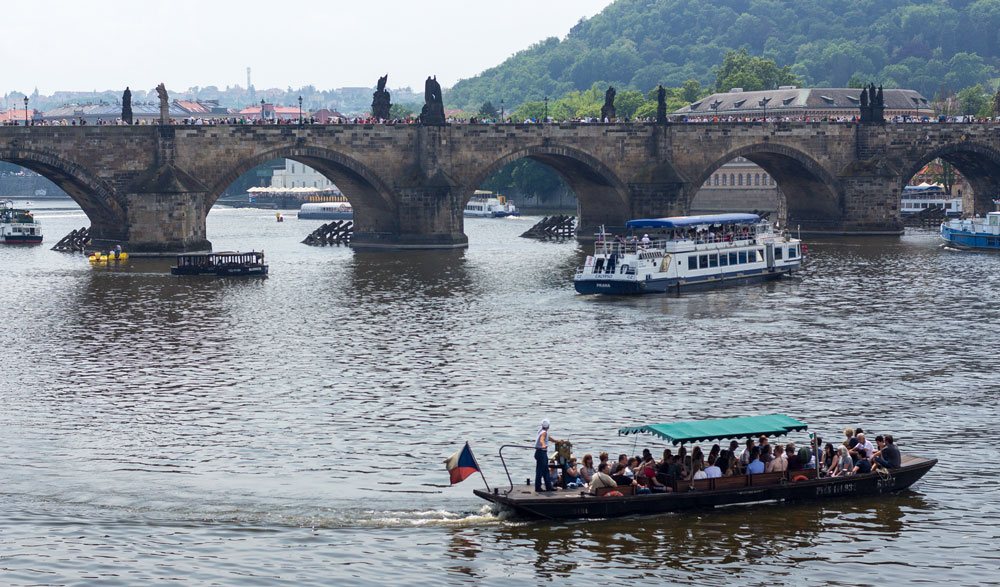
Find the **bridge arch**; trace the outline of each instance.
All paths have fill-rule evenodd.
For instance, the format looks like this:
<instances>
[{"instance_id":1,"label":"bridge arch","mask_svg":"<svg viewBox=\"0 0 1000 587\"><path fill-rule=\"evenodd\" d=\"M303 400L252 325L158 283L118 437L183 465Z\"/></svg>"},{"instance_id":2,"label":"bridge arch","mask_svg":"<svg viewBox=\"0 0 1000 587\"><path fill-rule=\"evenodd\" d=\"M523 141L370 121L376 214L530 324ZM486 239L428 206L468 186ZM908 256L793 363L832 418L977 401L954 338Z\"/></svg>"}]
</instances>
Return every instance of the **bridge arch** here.
<instances>
[{"instance_id":1,"label":"bridge arch","mask_svg":"<svg viewBox=\"0 0 1000 587\"><path fill-rule=\"evenodd\" d=\"M686 200L689 209L696 193L712 176L723 165L739 157L745 158L763 169L773 179L784 196L787 213L786 225L805 224L812 227L839 225L844 215L843 192L840 180L809 155L797 149L785 145L768 143L755 143L731 150L705 167L690 185Z\"/></svg>"},{"instance_id":2,"label":"bridge arch","mask_svg":"<svg viewBox=\"0 0 1000 587\"><path fill-rule=\"evenodd\" d=\"M483 184L486 180L509 164L525 158L531 159L546 165L556 171L576 194L578 205L578 234L592 234L599 224L623 226L630 216L630 205L627 185L606 165L595 157L579 149L562 145L545 143L527 146L505 153L486 166L475 171L470 182L471 187L461 203L463 207L472 196L472 190Z\"/></svg>"},{"instance_id":3,"label":"bridge arch","mask_svg":"<svg viewBox=\"0 0 1000 587\"><path fill-rule=\"evenodd\" d=\"M69 195L81 208L91 222L91 240L121 241L127 239L127 225L125 211L116 197L116 192L112 186L79 164L50 153L16 147L0 151L0 160L26 168L48 179Z\"/></svg>"},{"instance_id":4,"label":"bridge arch","mask_svg":"<svg viewBox=\"0 0 1000 587\"><path fill-rule=\"evenodd\" d=\"M900 191L928 164L937 159L941 159L949 163L959 170L972 187L974 198L966 203L973 206L973 210L964 210L968 214L983 214L994 209L993 199L1000 198L1000 151L982 144L963 140L963 141L935 147L902 171Z\"/></svg>"},{"instance_id":5,"label":"bridge arch","mask_svg":"<svg viewBox=\"0 0 1000 587\"><path fill-rule=\"evenodd\" d=\"M304 145L289 145L261 152L241 160L210 185L206 204L206 211L211 208L226 188L241 176L257 166L276 159L289 159L303 164L319 172L340 188L353 207L355 230L359 232L396 232L398 228L397 210L392 190L374 171L354 159L336 151L320 147Z\"/></svg>"}]
</instances>

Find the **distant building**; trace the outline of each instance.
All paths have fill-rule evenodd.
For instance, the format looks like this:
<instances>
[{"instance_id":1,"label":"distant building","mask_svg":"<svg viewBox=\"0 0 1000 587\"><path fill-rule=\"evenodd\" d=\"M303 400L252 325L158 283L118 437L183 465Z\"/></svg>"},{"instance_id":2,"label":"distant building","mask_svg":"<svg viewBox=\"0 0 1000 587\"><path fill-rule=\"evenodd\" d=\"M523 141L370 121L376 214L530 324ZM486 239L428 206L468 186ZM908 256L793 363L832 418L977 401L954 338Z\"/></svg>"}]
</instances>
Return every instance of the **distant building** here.
<instances>
[{"instance_id":1,"label":"distant building","mask_svg":"<svg viewBox=\"0 0 1000 587\"><path fill-rule=\"evenodd\" d=\"M768 119L785 117L834 118L848 118L859 116L861 90L850 88L798 88L790 86L784 86L776 90L746 91L736 88L724 93L717 93L692 103L674 112L675 116L704 117L762 117L766 114ZM934 116L934 112L928 100L915 90L901 89L885 89L883 92L887 118L899 116L922 117Z\"/></svg>"},{"instance_id":2,"label":"distant building","mask_svg":"<svg viewBox=\"0 0 1000 587\"><path fill-rule=\"evenodd\" d=\"M270 184L270 188L314 188L320 190L332 190L339 194L339 190L327 177L310 167L286 158L284 168L275 170L272 176Z\"/></svg>"},{"instance_id":3,"label":"distant building","mask_svg":"<svg viewBox=\"0 0 1000 587\"><path fill-rule=\"evenodd\" d=\"M771 212L774 219L783 219L785 215L784 198L773 178L764 170L745 158L739 157L727 163L715 171L696 194L692 202L691 209L692 213L717 213L735 211L752 211Z\"/></svg>"},{"instance_id":4,"label":"distant building","mask_svg":"<svg viewBox=\"0 0 1000 587\"><path fill-rule=\"evenodd\" d=\"M0 112L0 124L6 124L17 123L23 125L27 116L29 120L41 119L41 113L33 109L26 109L28 110L23 109L10 109L6 111Z\"/></svg>"},{"instance_id":5,"label":"distant building","mask_svg":"<svg viewBox=\"0 0 1000 587\"><path fill-rule=\"evenodd\" d=\"M248 119L255 120L259 120L263 118L266 121L272 121L279 120L283 121L298 120L300 115L300 110L298 106L280 106L268 103L249 106L239 111L239 115ZM302 117L308 117L308 111L301 111Z\"/></svg>"},{"instance_id":6,"label":"distant building","mask_svg":"<svg viewBox=\"0 0 1000 587\"><path fill-rule=\"evenodd\" d=\"M318 124L328 124L332 122L336 122L337 119L342 119L346 120L348 117L344 114L336 110L332 110L325 108L312 112L309 116L315 119Z\"/></svg>"}]
</instances>

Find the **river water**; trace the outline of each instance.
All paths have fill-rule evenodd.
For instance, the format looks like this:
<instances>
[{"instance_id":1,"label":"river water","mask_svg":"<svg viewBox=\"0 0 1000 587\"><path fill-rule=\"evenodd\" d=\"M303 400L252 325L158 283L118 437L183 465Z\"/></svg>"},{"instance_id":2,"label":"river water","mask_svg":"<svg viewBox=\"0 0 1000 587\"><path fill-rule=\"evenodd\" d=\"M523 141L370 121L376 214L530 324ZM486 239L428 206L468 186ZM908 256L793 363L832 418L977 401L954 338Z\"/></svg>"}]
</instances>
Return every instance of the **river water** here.
<instances>
[{"instance_id":1,"label":"river water","mask_svg":"<svg viewBox=\"0 0 1000 587\"><path fill-rule=\"evenodd\" d=\"M1000 493L997 434L1000 256L940 249L934 233L914 231L901 238L813 240L811 266L792 280L686 295L607 300L574 295L570 278L586 253L575 243L543 243L517 238L536 219L468 220L469 250L452 252L363 253L298 244L320 221L275 221L271 212L213 208L207 226L216 250L264 248L272 273L267 281L170 277L167 261L135 261L121 269L91 268L83 257L48 250L60 236L88 221L73 205L41 201L35 206L48 236L43 247L0 249L4 348L0 420L0 585L197 584L263 585L628 583L747 584L983 583L1000 577ZM531 442L541 417L551 418L553 436L572 439L576 453L664 448L657 439L615 436L619 425L773 412L789 412L831 440L848 424L895 435L903 451L942 459L911 492L882 498L734 507L683 515L553 524L498 518L470 493L483 482L478 476L450 488L442 461L469 440L491 485L507 484L496 447ZM513 453L512 476L520 484L534 471L530 453Z\"/></svg>"}]
</instances>

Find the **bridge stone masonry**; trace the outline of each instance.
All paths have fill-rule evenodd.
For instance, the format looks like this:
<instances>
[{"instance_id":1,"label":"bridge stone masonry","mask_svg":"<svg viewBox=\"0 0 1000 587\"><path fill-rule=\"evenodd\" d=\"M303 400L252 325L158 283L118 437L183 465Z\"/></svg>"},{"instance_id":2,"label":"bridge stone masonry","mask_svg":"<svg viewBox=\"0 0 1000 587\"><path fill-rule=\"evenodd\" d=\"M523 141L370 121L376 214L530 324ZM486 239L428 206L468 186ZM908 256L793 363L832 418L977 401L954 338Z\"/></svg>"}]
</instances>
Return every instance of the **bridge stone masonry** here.
<instances>
[{"instance_id":1,"label":"bridge stone masonry","mask_svg":"<svg viewBox=\"0 0 1000 587\"><path fill-rule=\"evenodd\" d=\"M136 253L169 253L210 249L205 220L209 209L232 182L258 164L278 158L290 158L318 170L339 186L355 208L355 248L451 248L467 246L462 210L475 189L506 164L527 157L553 167L579 196L579 236L592 235L599 226L620 227L630 218L685 214L697 191L718 167L740 155L759 165L774 178L787 198L788 225L812 234L900 234L899 200L902 188L923 165L939 157L954 164L974 188L966 209L982 213L992 208L992 200L1000 194L1000 124L906 124L864 125L837 123L718 123L714 124L376 125L309 125L0 127L0 159L32 169L53 181L79 203L90 219L94 246L102 248L118 243Z\"/></svg>"}]
</instances>

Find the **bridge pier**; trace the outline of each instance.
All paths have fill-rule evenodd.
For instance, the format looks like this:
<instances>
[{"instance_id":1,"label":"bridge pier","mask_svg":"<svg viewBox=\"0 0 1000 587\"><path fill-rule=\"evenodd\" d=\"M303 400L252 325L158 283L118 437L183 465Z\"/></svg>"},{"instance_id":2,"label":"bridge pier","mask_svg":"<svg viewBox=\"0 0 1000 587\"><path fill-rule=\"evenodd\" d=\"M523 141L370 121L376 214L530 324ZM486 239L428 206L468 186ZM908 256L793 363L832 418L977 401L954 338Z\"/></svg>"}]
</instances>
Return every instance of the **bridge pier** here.
<instances>
[{"instance_id":1,"label":"bridge pier","mask_svg":"<svg viewBox=\"0 0 1000 587\"><path fill-rule=\"evenodd\" d=\"M453 186L444 181L432 181L424 185L397 187L396 192L398 204L391 222L367 222L359 213L351 244L355 249L447 249L466 248L469 240L464 233L463 214L465 198L463 188Z\"/></svg>"},{"instance_id":2,"label":"bridge pier","mask_svg":"<svg viewBox=\"0 0 1000 587\"><path fill-rule=\"evenodd\" d=\"M122 245L131 253L164 254L203 251L211 251L212 246L206 237L206 216L208 211L205 204L207 198L205 192L191 192L187 193L126 193L128 234L127 242Z\"/></svg>"}]
</instances>

